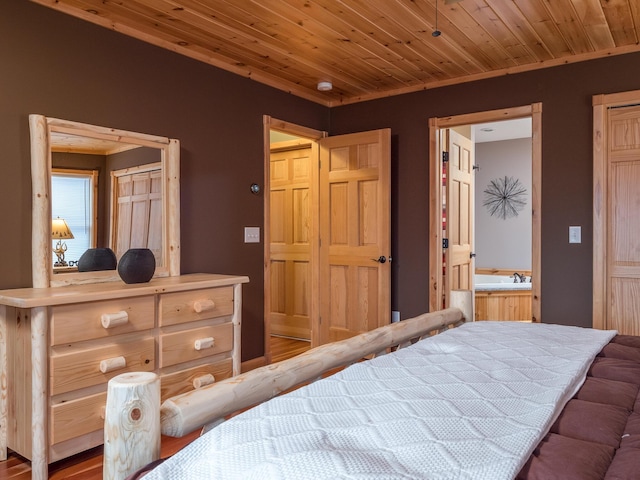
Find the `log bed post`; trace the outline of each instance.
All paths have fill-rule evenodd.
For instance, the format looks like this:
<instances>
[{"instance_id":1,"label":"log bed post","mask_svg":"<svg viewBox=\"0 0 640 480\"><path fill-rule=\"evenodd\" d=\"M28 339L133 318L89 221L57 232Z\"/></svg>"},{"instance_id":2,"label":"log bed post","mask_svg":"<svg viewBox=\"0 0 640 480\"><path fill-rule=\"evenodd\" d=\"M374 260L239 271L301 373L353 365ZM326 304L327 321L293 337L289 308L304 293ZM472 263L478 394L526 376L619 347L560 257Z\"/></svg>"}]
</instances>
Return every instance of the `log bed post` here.
<instances>
[{"instance_id":1,"label":"log bed post","mask_svg":"<svg viewBox=\"0 0 640 480\"><path fill-rule=\"evenodd\" d=\"M450 290L450 305L461 310L462 314L467 322L471 322L475 320L474 315L474 303L473 292L470 290Z\"/></svg>"},{"instance_id":2,"label":"log bed post","mask_svg":"<svg viewBox=\"0 0 640 480\"><path fill-rule=\"evenodd\" d=\"M105 415L104 436L104 453L103 480L122 480L138 469L160 458L160 423L158 413L160 406L160 381L158 375L152 372L133 372L119 375L109 380Z\"/></svg>"}]
</instances>

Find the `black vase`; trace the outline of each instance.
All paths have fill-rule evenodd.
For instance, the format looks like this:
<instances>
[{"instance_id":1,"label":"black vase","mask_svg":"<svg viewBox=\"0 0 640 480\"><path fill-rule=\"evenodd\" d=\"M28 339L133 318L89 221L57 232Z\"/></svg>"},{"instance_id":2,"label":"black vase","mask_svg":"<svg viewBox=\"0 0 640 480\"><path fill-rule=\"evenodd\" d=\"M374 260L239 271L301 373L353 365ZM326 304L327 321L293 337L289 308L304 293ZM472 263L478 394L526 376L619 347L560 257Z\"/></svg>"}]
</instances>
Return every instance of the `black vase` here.
<instances>
[{"instance_id":1,"label":"black vase","mask_svg":"<svg viewBox=\"0 0 640 480\"><path fill-rule=\"evenodd\" d=\"M119 261L117 270L120 277L126 284L143 283L148 282L153 277L155 270L155 258L151 250L144 248L136 248L127 250Z\"/></svg>"},{"instance_id":2,"label":"black vase","mask_svg":"<svg viewBox=\"0 0 640 480\"><path fill-rule=\"evenodd\" d=\"M85 251L79 259L77 266L79 272L85 272L109 270L115 270L117 265L117 259L115 253L109 248L92 248Z\"/></svg>"}]
</instances>

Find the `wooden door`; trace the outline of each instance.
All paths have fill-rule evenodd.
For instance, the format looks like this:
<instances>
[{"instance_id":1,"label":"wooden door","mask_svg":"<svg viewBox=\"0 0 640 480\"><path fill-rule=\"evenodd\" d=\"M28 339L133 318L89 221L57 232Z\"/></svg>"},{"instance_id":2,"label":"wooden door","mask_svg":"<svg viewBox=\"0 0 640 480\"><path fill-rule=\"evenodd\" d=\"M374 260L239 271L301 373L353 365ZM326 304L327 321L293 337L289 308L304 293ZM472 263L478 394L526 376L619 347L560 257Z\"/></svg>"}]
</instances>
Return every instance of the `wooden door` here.
<instances>
[{"instance_id":1,"label":"wooden door","mask_svg":"<svg viewBox=\"0 0 640 480\"><path fill-rule=\"evenodd\" d=\"M309 143L302 145L297 141L280 143L272 145L270 163L270 283L270 334L309 340L311 336L310 320L311 302L312 251L311 244L313 231L312 226L317 213L313 211L317 202L313 201L312 183L317 176L314 171L317 167L317 148Z\"/></svg>"},{"instance_id":2,"label":"wooden door","mask_svg":"<svg viewBox=\"0 0 640 480\"><path fill-rule=\"evenodd\" d=\"M448 308L451 290L473 290L474 266L473 252L474 228L473 224L474 216L474 172L473 167L474 145L471 140L452 129L446 129L441 131L444 137L442 144L447 146L448 152L448 160L443 168L446 172L446 204L444 210L445 237L449 246L445 250L445 275L444 304Z\"/></svg>"},{"instance_id":3,"label":"wooden door","mask_svg":"<svg viewBox=\"0 0 640 480\"><path fill-rule=\"evenodd\" d=\"M638 209L640 202L640 105L607 108L606 113L606 139L604 168L605 182L604 209L606 213L603 232L600 228L599 220L595 220L594 231L597 227L605 237L605 245L599 244L597 230L594 236L594 275L599 270L598 265L601 261L604 268L604 322L597 326L608 329L616 329L620 334L633 335L640 335L640 234L640 215ZM600 191L596 191L596 210L599 206ZM597 283L594 281L594 301L596 297ZM594 316L597 309L594 305Z\"/></svg>"},{"instance_id":4,"label":"wooden door","mask_svg":"<svg viewBox=\"0 0 640 480\"><path fill-rule=\"evenodd\" d=\"M118 259L130 248L148 248L154 253L157 265L162 265L162 243L163 239L162 224L162 171L155 168L150 170L131 173L124 173L120 171L113 172L112 191L114 195L113 203L115 210L113 237L112 243L115 247L115 252Z\"/></svg>"},{"instance_id":5,"label":"wooden door","mask_svg":"<svg viewBox=\"0 0 640 480\"><path fill-rule=\"evenodd\" d=\"M320 140L320 308L320 327L312 339L312 346L343 339L390 323L390 129L374 131L331 137Z\"/></svg>"}]
</instances>

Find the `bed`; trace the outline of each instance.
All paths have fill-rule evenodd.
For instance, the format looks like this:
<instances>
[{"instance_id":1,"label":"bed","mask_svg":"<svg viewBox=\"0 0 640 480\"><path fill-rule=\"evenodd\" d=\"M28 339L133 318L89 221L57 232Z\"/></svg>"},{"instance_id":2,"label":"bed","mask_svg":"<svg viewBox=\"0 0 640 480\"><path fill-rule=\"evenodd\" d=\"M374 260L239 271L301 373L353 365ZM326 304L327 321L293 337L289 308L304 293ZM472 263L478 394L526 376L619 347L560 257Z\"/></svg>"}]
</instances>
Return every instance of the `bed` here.
<instances>
[{"instance_id":1,"label":"bed","mask_svg":"<svg viewBox=\"0 0 640 480\"><path fill-rule=\"evenodd\" d=\"M640 337L617 336L615 332L550 325L503 322L464 322L464 314L459 309L448 309L373 331L357 337L313 350L304 355L166 401L162 407L162 432L179 437L206 423L216 425L182 451L144 473L145 480L193 478L257 479L312 478L368 478L571 479L631 479L640 476ZM283 395L276 395L346 363L356 362L348 368ZM221 423L219 419L253 404L260 404ZM363 362L359 361L364 354L390 352ZM129 474L139 466L129 465Z\"/></svg>"}]
</instances>

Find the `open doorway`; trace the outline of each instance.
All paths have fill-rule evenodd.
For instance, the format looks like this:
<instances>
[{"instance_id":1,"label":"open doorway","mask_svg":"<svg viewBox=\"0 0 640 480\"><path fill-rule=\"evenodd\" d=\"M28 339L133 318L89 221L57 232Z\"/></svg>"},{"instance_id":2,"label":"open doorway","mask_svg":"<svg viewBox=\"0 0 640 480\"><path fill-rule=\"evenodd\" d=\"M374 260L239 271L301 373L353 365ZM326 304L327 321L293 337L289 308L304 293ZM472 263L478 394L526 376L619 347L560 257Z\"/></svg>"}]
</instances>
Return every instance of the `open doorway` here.
<instances>
[{"instance_id":1,"label":"open doorway","mask_svg":"<svg viewBox=\"0 0 640 480\"><path fill-rule=\"evenodd\" d=\"M317 193L316 179L317 175L314 160L317 155L317 145L313 140L271 129L270 134L269 196L270 200L269 224L270 240L269 247L271 308L270 314L270 335L310 342L311 338L312 298L311 285L313 269L315 268L314 253L314 232L317 219L311 205Z\"/></svg>"},{"instance_id":2,"label":"open doorway","mask_svg":"<svg viewBox=\"0 0 640 480\"><path fill-rule=\"evenodd\" d=\"M264 116L265 155L264 200L264 255L265 261L264 280L265 355L267 363L285 358L299 350L303 351L311 346L311 319L318 317L318 304L312 292L317 292L318 248L318 218L312 205L317 205L318 189L318 140L325 137L326 133Z\"/></svg>"},{"instance_id":3,"label":"open doorway","mask_svg":"<svg viewBox=\"0 0 640 480\"><path fill-rule=\"evenodd\" d=\"M522 293L530 298L530 312L525 313L532 322L540 321L540 193L541 171L541 104L534 104L529 106L442 118L430 118L430 237L435 243L435 248L430 248L430 307L432 311L448 305L448 296L451 289L472 289L477 266L476 261L477 248L473 222L478 222L473 212L477 210L479 215L486 215L489 211L483 202L476 206L478 196L468 192L475 182L466 188L466 196L461 194L457 201L455 194L463 189L453 184L448 188L450 179L456 175L454 162L443 163L442 158L448 160L449 153L442 155L452 149L452 158L459 162L462 167L476 164L476 158L456 160L455 145L449 145L450 131L455 131L456 137L463 136L478 142L478 138L485 134L481 129L491 130L491 123L509 120L522 120L530 123L531 135L525 142L530 142L530 165L526 181L530 181L530 187L522 185L522 172L497 174L500 169L504 172L504 166L499 163L493 168L485 161L485 173L491 178L481 180L476 187L481 198L487 190L495 190L493 195L499 198L497 215L510 215L511 211L498 211L506 206L501 191L504 187L528 190L524 209L532 213L528 220L530 225L529 244L519 245L530 252L530 261L509 265L502 272L492 255L485 249L480 266L485 266L491 273L518 274L523 276L530 293ZM496 155L496 145L479 147L481 154ZM490 231L485 231L480 243L493 242ZM460 222L466 219L472 226L460 227ZM504 249L495 251L496 256L504 253ZM519 256L518 252L512 252L511 259ZM473 153L467 155L478 156L472 146ZM450 231L453 239L446 238ZM514 301L523 301L515 297Z\"/></svg>"},{"instance_id":4,"label":"open doorway","mask_svg":"<svg viewBox=\"0 0 640 480\"><path fill-rule=\"evenodd\" d=\"M475 265L474 278L475 300L475 320L531 321L531 293L532 281L531 264L532 242L532 216L531 203L532 181L532 150L531 117L471 125L472 140L475 146L475 191L474 240Z\"/></svg>"},{"instance_id":5,"label":"open doorway","mask_svg":"<svg viewBox=\"0 0 640 480\"><path fill-rule=\"evenodd\" d=\"M264 255L265 259L265 348L267 362L271 359L269 345L271 334L278 329L280 336L309 339L312 347L353 336L389 323L391 315L390 308L390 210L391 133L389 128L327 137L325 133L265 117L264 127L265 149ZM271 143L272 132L279 132ZM279 133L285 133L289 137L281 138Z\"/></svg>"}]
</instances>

